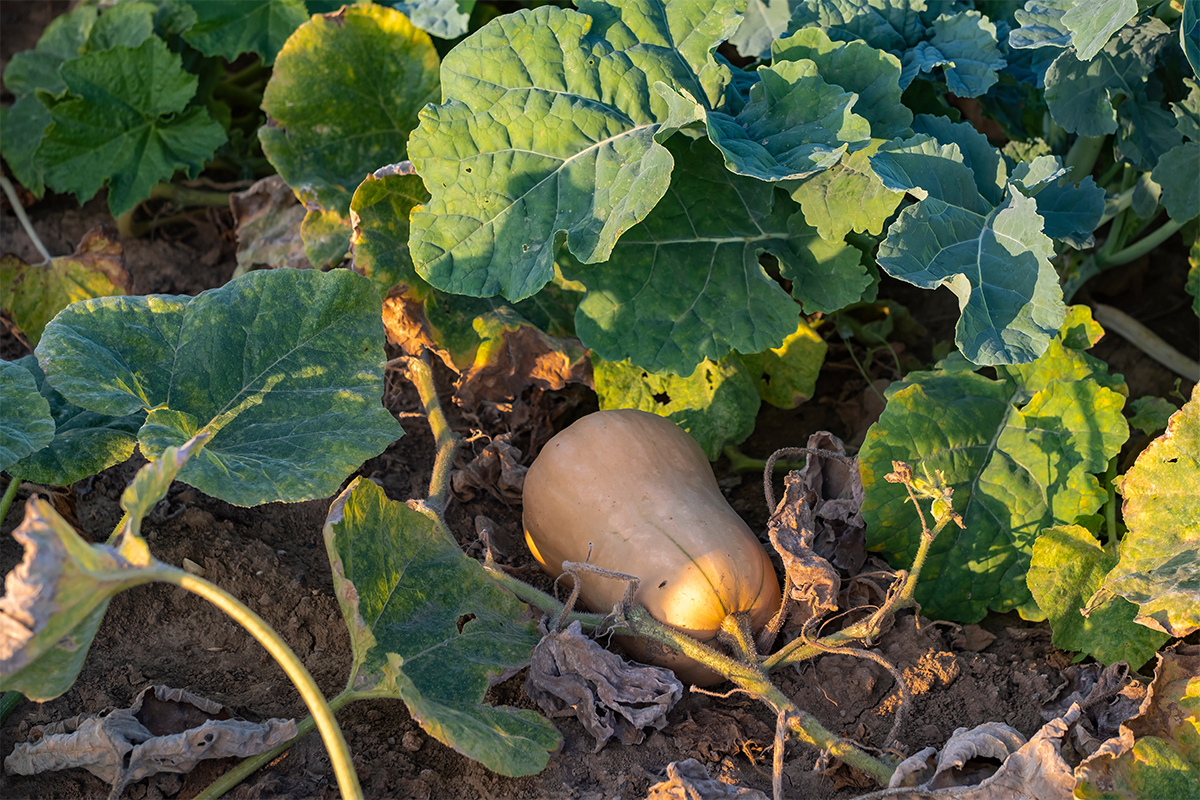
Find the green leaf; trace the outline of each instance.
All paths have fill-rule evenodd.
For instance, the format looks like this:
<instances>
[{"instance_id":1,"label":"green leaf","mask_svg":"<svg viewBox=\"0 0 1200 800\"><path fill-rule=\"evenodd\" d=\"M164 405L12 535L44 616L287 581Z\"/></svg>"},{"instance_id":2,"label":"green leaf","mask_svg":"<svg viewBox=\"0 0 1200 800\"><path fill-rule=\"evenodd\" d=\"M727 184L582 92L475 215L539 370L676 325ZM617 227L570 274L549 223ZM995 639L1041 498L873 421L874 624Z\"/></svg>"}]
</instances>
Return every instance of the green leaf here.
<instances>
[{"instance_id":1,"label":"green leaf","mask_svg":"<svg viewBox=\"0 0 1200 800\"><path fill-rule=\"evenodd\" d=\"M619 236L645 218L667 191L674 161L661 143L680 127L701 118L704 104L721 98L729 72L712 58L711 51L738 25L737 0L679 0L665 4L649 0L624 0L612 5L582 0L579 12L553 7L524 10L495 19L454 48L443 63L443 104L421 111L421 125L410 139L410 156L433 198L413 215L410 244L418 273L439 289L478 296L501 294L513 301L532 295L552 278L557 236L565 233L568 250L584 264L607 260Z\"/></svg>"},{"instance_id":2,"label":"green leaf","mask_svg":"<svg viewBox=\"0 0 1200 800\"><path fill-rule=\"evenodd\" d=\"M1162 202L1171 218L1178 222L1185 222L1200 215L1200 181L1194 180L1200 172L1200 142L1189 141L1169 151L1160 158L1151 175L1152 179L1162 186Z\"/></svg>"},{"instance_id":3,"label":"green leaf","mask_svg":"<svg viewBox=\"0 0 1200 800\"><path fill-rule=\"evenodd\" d=\"M63 694L75 681L111 597L123 589L160 579L165 571L179 571L154 560L139 533L141 518L163 498L175 474L189 457L202 446L202 440L192 440L181 448L169 448L161 454L161 459L142 468L122 496L122 507L129 513L125 524L112 545L87 543L46 501L34 496L27 502L24 521L12 534L25 548L24 560L6 578L7 593L0 599L0 629L6 634L0 641L0 691L19 691L32 700L43 702Z\"/></svg>"},{"instance_id":4,"label":"green leaf","mask_svg":"<svg viewBox=\"0 0 1200 800\"><path fill-rule=\"evenodd\" d=\"M883 50L900 51L917 44L923 38L925 26L920 15L926 8L925 0L801 0L795 6L789 32L810 26L817 26L834 31L838 39L863 39L873 47Z\"/></svg>"},{"instance_id":5,"label":"green leaf","mask_svg":"<svg viewBox=\"0 0 1200 800\"><path fill-rule=\"evenodd\" d=\"M654 413L672 420L696 439L711 462L719 458L725 445L742 443L752 432L760 401L754 378L738 356L732 355L717 362L703 361L690 376L680 377L666 373L650 373L627 362L609 362L592 356L595 383L601 409L633 408Z\"/></svg>"},{"instance_id":6,"label":"green leaf","mask_svg":"<svg viewBox=\"0 0 1200 800\"><path fill-rule=\"evenodd\" d=\"M1125 160L1139 170L1150 170L1166 152L1182 143L1182 136L1177 128L1174 116L1166 111L1158 102L1139 98L1125 100L1118 108L1118 121L1119 127L1114 153L1117 158Z\"/></svg>"},{"instance_id":7,"label":"green leaf","mask_svg":"<svg viewBox=\"0 0 1200 800\"><path fill-rule=\"evenodd\" d=\"M1176 127L1185 139L1192 141L1200 141L1200 85L1194 80L1186 78L1182 81L1189 90L1183 101L1176 103L1172 103L1172 110L1176 120Z\"/></svg>"},{"instance_id":8,"label":"green leaf","mask_svg":"<svg viewBox=\"0 0 1200 800\"><path fill-rule=\"evenodd\" d=\"M425 282L415 274L409 249L409 223L412 210L429 199L429 194L409 163L402 162L382 169L368 176L355 191L350 208L353 224L354 269L373 281L382 298L396 285L424 286Z\"/></svg>"},{"instance_id":9,"label":"green leaf","mask_svg":"<svg viewBox=\"0 0 1200 800\"><path fill-rule=\"evenodd\" d=\"M39 393L49 403L49 412L55 427L53 438L48 445L25 457L10 468L11 473L36 483L55 486L67 486L125 461L132 455L137 442L137 434L146 416L141 412L121 417L105 415L83 409L69 402L49 384L35 357L30 355L15 361L33 376Z\"/></svg>"},{"instance_id":10,"label":"green leaf","mask_svg":"<svg viewBox=\"0 0 1200 800\"><path fill-rule=\"evenodd\" d=\"M770 52L774 64L809 59L818 66L820 77L826 82L858 95L853 112L866 119L871 127L871 136L878 139L888 139L904 135L912 121L912 113L901 103L900 62L895 56L859 41L835 42L821 28L806 28L789 37L773 42Z\"/></svg>"},{"instance_id":11,"label":"green leaf","mask_svg":"<svg viewBox=\"0 0 1200 800\"><path fill-rule=\"evenodd\" d=\"M827 350L827 344L807 319L801 317L797 331L786 338L780 347L740 356L749 373L756 381L759 394L762 400L779 408L792 409L809 400L815 392L815 384Z\"/></svg>"},{"instance_id":12,"label":"green leaf","mask_svg":"<svg viewBox=\"0 0 1200 800\"><path fill-rule=\"evenodd\" d=\"M96 21L92 27L85 45L80 52L85 53L102 52L119 46L135 48L154 35L154 18L158 9L152 2L131 2L127 0L107 9Z\"/></svg>"},{"instance_id":13,"label":"green leaf","mask_svg":"<svg viewBox=\"0 0 1200 800\"><path fill-rule=\"evenodd\" d=\"M1116 132L1118 119L1114 103L1121 98L1133 98L1140 92L1153 68L1157 54L1167 41L1170 31L1160 20L1152 18L1143 24L1125 26L1092 60L1080 61L1070 49L1058 56L1047 71L1045 97L1054 121L1068 131L1083 136L1099 136Z\"/></svg>"},{"instance_id":14,"label":"green leaf","mask_svg":"<svg viewBox=\"0 0 1200 800\"><path fill-rule=\"evenodd\" d=\"M417 124L417 111L438 97L438 58L428 34L414 27L402 13L378 5L349 6L335 14L314 17L298 29L280 53L262 103L272 122L258 132L265 155L310 210L333 211L347 219L353 191L369 172L404 159L408 137Z\"/></svg>"},{"instance_id":15,"label":"green leaf","mask_svg":"<svg viewBox=\"0 0 1200 800\"><path fill-rule=\"evenodd\" d=\"M773 43L786 31L792 12L790 0L749 0L741 23L734 34L728 40L742 56L765 59L770 55Z\"/></svg>"},{"instance_id":16,"label":"green leaf","mask_svg":"<svg viewBox=\"0 0 1200 800\"><path fill-rule=\"evenodd\" d=\"M314 267L320 268L337 266L347 254L351 245L352 229L348 220L335 211L309 210L301 223L301 234L306 256Z\"/></svg>"},{"instance_id":17,"label":"green leaf","mask_svg":"<svg viewBox=\"0 0 1200 800\"><path fill-rule=\"evenodd\" d=\"M470 17L477 0L413 0L413 2L396 2L392 4L395 9L407 15L414 25L434 36L444 39L454 39L467 33Z\"/></svg>"},{"instance_id":18,"label":"green leaf","mask_svg":"<svg viewBox=\"0 0 1200 800\"><path fill-rule=\"evenodd\" d=\"M19 97L30 95L40 89L58 96L68 88L59 75L59 68L65 60L76 58L87 41L89 34L97 19L98 11L94 6L82 5L65 14L56 17L47 27L39 39L34 50L13 55L2 77L7 89Z\"/></svg>"},{"instance_id":19,"label":"green leaf","mask_svg":"<svg viewBox=\"0 0 1200 800\"><path fill-rule=\"evenodd\" d=\"M1072 41L1079 61L1091 61L1107 43L1113 34L1133 19L1138 13L1138 0L1090 0L1083 2L1076 1L1061 17L1061 23L1072 33Z\"/></svg>"},{"instance_id":20,"label":"green leaf","mask_svg":"<svg viewBox=\"0 0 1200 800\"><path fill-rule=\"evenodd\" d=\"M999 79L998 71L1004 69L1006 63L999 51L996 39L996 26L978 11L972 10L940 15L931 25L933 33L930 43L951 63L942 70L950 91L959 97L977 97L986 93Z\"/></svg>"},{"instance_id":21,"label":"green leaf","mask_svg":"<svg viewBox=\"0 0 1200 800\"><path fill-rule=\"evenodd\" d=\"M706 122L709 138L723 153L726 167L732 172L766 181L798 180L829 168L839 160L849 147L862 144L870 139L870 123L850 110L858 100L857 96L825 82L819 74L817 64L807 58L796 61L784 61L756 71L760 80L750 88L749 100L736 117L720 112L708 112Z\"/></svg>"},{"instance_id":22,"label":"green leaf","mask_svg":"<svg viewBox=\"0 0 1200 800\"><path fill-rule=\"evenodd\" d=\"M106 183L109 187L108 203L114 217L125 213L146 197L157 182L170 179L176 170L183 170L194 179L225 138L224 132L203 107L185 109L196 90L197 78L182 69L180 56L170 52L163 41L154 36L135 49L118 47L106 52L89 54L63 64L60 72L70 90L66 99L54 102L50 109L52 121L37 155L46 165L46 183L58 192L73 192L81 203L89 199Z\"/></svg>"},{"instance_id":23,"label":"green leaf","mask_svg":"<svg viewBox=\"0 0 1200 800\"><path fill-rule=\"evenodd\" d=\"M96 227L86 233L73 255L53 258L49 264L32 266L10 253L0 257L0 296L4 297L3 308L32 345L36 346L47 323L70 303L97 297L127 294L131 280L125 268L121 244L115 240L114 231Z\"/></svg>"},{"instance_id":24,"label":"green leaf","mask_svg":"<svg viewBox=\"0 0 1200 800\"><path fill-rule=\"evenodd\" d=\"M1105 206L1105 191L1097 186L1090 175L1077 185L1073 183L1057 156L1043 155L1017 165L1013 170L1012 183L1022 194L1036 199L1037 212L1044 222L1043 232L1052 238L1065 240L1078 249L1091 246L1093 232L1102 219Z\"/></svg>"},{"instance_id":25,"label":"green leaf","mask_svg":"<svg viewBox=\"0 0 1200 800\"><path fill-rule=\"evenodd\" d=\"M609 262L585 265L565 253L561 262L565 277L582 283L588 290L575 315L575 328L582 342L607 361L629 360L650 371L690 375L701 361L722 359L732 351L755 352L778 345L795 330L799 308L759 264L759 254L769 251L798 275L839 288L863 276L856 250L853 263L820 274L790 222L795 206L767 183L734 175L723 168L711 143L679 137L667 147L676 164L671 189L645 220L625 234L613 249ZM820 241L808 228L808 239Z\"/></svg>"},{"instance_id":26,"label":"green leaf","mask_svg":"<svg viewBox=\"0 0 1200 800\"><path fill-rule=\"evenodd\" d=\"M1119 563L1107 576L1101 591L1117 594L1140 606L1136 622L1180 638L1200 628L1200 387L1196 387L1189 402L1170 418L1166 431L1143 451L1118 485L1123 497L1123 516L1129 531L1121 542Z\"/></svg>"},{"instance_id":27,"label":"green leaf","mask_svg":"<svg viewBox=\"0 0 1200 800\"><path fill-rule=\"evenodd\" d=\"M0 361L0 466L0 470L8 470L15 463L49 444L54 435L54 422L50 415L49 403L39 393L33 377L21 366L14 362Z\"/></svg>"},{"instance_id":28,"label":"green leaf","mask_svg":"<svg viewBox=\"0 0 1200 800\"><path fill-rule=\"evenodd\" d=\"M1053 631L1053 645L1064 650L1083 652L1106 664L1125 660L1135 669L1146 663L1169 637L1133 623L1138 607L1119 597L1112 598L1085 617L1080 613L1088 599L1100 586L1106 574L1118 562L1115 553L1107 551L1086 528L1076 525L1049 528L1041 532L1033 547L1027 583L1036 603L1047 616Z\"/></svg>"},{"instance_id":29,"label":"green leaf","mask_svg":"<svg viewBox=\"0 0 1200 800\"><path fill-rule=\"evenodd\" d=\"M969 622L980 620L989 608L1002 612L1016 609L1029 618L1040 615L1025 583L1031 552L1038 533L1046 528L1075 523L1079 517L1096 512L1108 497L1097 479L1129 435L1122 413L1125 386L1107 374L1103 363L1081 352L1095 342L1097 328L1085 306L1075 306L1044 354L1029 365L996 368L997 381L971 372L948 369L911 373L888 390L888 403L878 423L869 430L859 458L866 493L862 513L867 525L868 547L885 553L897 567L913 561L922 532L903 486L883 481L894 460L909 462L919 474L943 470L967 529L947 527L933 544L915 596L930 615Z\"/></svg>"},{"instance_id":30,"label":"green leaf","mask_svg":"<svg viewBox=\"0 0 1200 800\"><path fill-rule=\"evenodd\" d=\"M1130 405L1133 413L1129 418L1130 425L1149 436L1154 435L1165 430L1171 416L1179 411L1179 406L1164 398L1152 396L1145 396L1133 400Z\"/></svg>"},{"instance_id":31,"label":"green leaf","mask_svg":"<svg viewBox=\"0 0 1200 800\"><path fill-rule=\"evenodd\" d=\"M1052 242L1043 232L1035 201L1013 189L999 206L992 208L978 192L973 171L965 165L958 144L939 145L922 134L907 141L885 145L870 161L886 187L916 194L923 199L902 211L878 250L877 263L893 276L924 288L948 287L958 298L962 313L956 328L955 343L968 359L981 366L1029 362L1041 354L1062 321L1063 307L1057 274L1049 260L1054 254Z\"/></svg>"},{"instance_id":32,"label":"green leaf","mask_svg":"<svg viewBox=\"0 0 1200 800\"><path fill-rule=\"evenodd\" d=\"M1180 21L1180 43L1195 77L1200 77L1200 0L1183 0L1183 9Z\"/></svg>"},{"instance_id":33,"label":"green leaf","mask_svg":"<svg viewBox=\"0 0 1200 800\"><path fill-rule=\"evenodd\" d=\"M39 199L43 196L45 187L45 165L36 155L51 120L49 112L43 104L33 96L19 98L10 108L0 108L0 152L16 180Z\"/></svg>"},{"instance_id":34,"label":"green leaf","mask_svg":"<svg viewBox=\"0 0 1200 800\"><path fill-rule=\"evenodd\" d=\"M308 13L302 0L189 0L196 14L196 23L182 35L188 43L207 56L221 56L231 62L243 53L257 53L265 64L272 65L290 35L308 19Z\"/></svg>"},{"instance_id":35,"label":"green leaf","mask_svg":"<svg viewBox=\"0 0 1200 800\"><path fill-rule=\"evenodd\" d=\"M987 137L977 131L967 122L953 122L948 117L925 114L917 114L911 124L915 133L929 135L940 145L954 144L958 146L964 164L971 172L979 194L992 206L1000 205L1004 197L1004 191L1008 180L1007 166L1000 151L989 143Z\"/></svg>"},{"instance_id":36,"label":"green leaf","mask_svg":"<svg viewBox=\"0 0 1200 800\"><path fill-rule=\"evenodd\" d=\"M792 198L801 205L805 222L815 227L823 239L831 243L840 243L850 231L880 235L884 224L891 216L904 198L904 193L887 189L871 167L870 159L885 142L881 139L874 139L865 147L844 157L833 167L817 174L791 188Z\"/></svg>"},{"instance_id":37,"label":"green leaf","mask_svg":"<svg viewBox=\"0 0 1200 800\"><path fill-rule=\"evenodd\" d=\"M487 576L478 562L464 555L437 515L419 502L408 505L388 500L381 489L371 482L357 477L332 505L323 530L337 595L350 634L353 656L350 683L358 691L370 691L404 700L412 716L428 734L493 771L512 777L539 773L561 744L561 737L550 723L534 711L483 703L490 683L527 665L539 636L524 604Z\"/></svg>"},{"instance_id":38,"label":"green leaf","mask_svg":"<svg viewBox=\"0 0 1200 800\"><path fill-rule=\"evenodd\" d=\"M292 502L330 495L350 472L402 434L394 418L381 405L384 358L380 299L369 281L348 271L258 270L193 298L160 295L132 298L101 298L71 305L48 326L36 353L53 386L72 403L99 413L122 416L144 409L150 412L139 434L140 447L149 458L205 429L214 435L201 457L185 466L180 479L213 496L244 507L272 501Z\"/></svg>"},{"instance_id":39,"label":"green leaf","mask_svg":"<svg viewBox=\"0 0 1200 800\"><path fill-rule=\"evenodd\" d=\"M1023 9L1014 10L1014 19L1019 23L1020 27L1010 31L1008 41L1010 47L1016 49L1031 49L1044 47L1065 48L1072 44L1073 34L1062 20L1063 15L1077 4L1077 0L1028 0Z\"/></svg>"}]
</instances>

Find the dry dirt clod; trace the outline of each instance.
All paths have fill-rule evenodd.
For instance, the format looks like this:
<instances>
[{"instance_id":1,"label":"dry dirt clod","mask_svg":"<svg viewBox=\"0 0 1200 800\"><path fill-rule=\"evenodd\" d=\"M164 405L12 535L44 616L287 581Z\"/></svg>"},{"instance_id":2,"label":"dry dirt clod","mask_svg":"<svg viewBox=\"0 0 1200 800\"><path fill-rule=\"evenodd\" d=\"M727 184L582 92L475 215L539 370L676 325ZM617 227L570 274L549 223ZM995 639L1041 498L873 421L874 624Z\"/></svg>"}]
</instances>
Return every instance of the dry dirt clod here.
<instances>
[{"instance_id":1,"label":"dry dirt clod","mask_svg":"<svg viewBox=\"0 0 1200 800\"><path fill-rule=\"evenodd\" d=\"M767 795L758 790L724 783L710 777L705 767L696 759L688 759L683 761L670 763L667 767L667 780L651 786L646 800L768 800Z\"/></svg>"},{"instance_id":2,"label":"dry dirt clod","mask_svg":"<svg viewBox=\"0 0 1200 800\"><path fill-rule=\"evenodd\" d=\"M115 800L129 784L161 772L188 773L203 759L254 756L296 736L295 720L270 719L258 724L236 719L220 704L186 691L163 686L152 686L142 690L128 709L117 709L103 714L82 714L39 730L40 738L34 743L18 744L4 762L6 773L28 775L46 771L82 767L112 785L110 799Z\"/></svg>"},{"instance_id":3,"label":"dry dirt clod","mask_svg":"<svg viewBox=\"0 0 1200 800\"><path fill-rule=\"evenodd\" d=\"M580 625L577 620L560 632L546 634L533 651L525 690L549 717L576 716L596 741L597 753L614 734L624 744L638 744L644 740L643 729L649 726L661 731L667 724L667 714L682 697L683 685L669 669L626 662L582 634Z\"/></svg>"}]
</instances>

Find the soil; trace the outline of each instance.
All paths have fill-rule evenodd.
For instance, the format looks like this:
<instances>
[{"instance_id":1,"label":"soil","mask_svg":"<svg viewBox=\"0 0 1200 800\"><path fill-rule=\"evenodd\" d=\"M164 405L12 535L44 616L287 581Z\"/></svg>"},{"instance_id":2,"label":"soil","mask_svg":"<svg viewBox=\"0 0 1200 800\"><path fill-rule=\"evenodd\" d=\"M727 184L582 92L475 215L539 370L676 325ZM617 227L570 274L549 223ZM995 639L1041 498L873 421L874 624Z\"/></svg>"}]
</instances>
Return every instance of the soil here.
<instances>
[{"instance_id":1,"label":"soil","mask_svg":"<svg viewBox=\"0 0 1200 800\"><path fill-rule=\"evenodd\" d=\"M671 761L697 757L716 777L769 792L774 719L764 706L737 694L721 697L691 693L674 708L668 726L638 746L611 744L593 753L593 741L576 721L556 720L565 742L542 774L513 780L490 772L424 734L399 700L350 705L339 716L368 798L570 798L590 800L643 798ZM200 693L249 720L306 716L304 705L283 672L253 639L207 603L177 588L151 584L123 592L113 600L78 681L62 696L45 704L22 702L0 727L0 759L38 727L82 713L127 706L146 685L159 683ZM178 483L142 528L157 558L179 566L187 558L204 568L207 578L239 597L277 629L308 667L327 697L343 689L349 666L349 638L335 598L321 532L329 500L239 509ZM905 754L944 743L955 728L1001 720L1029 737L1043 724L1038 710L1055 696L1073 656L1051 646L1049 627L998 614L966 628L904 615L877 647L901 671L913 699L898 738ZM864 376L834 335L814 400L791 412L765 407L753 436L740 447L749 456L764 457L776 447L803 445L811 432L825 429L856 445L882 406L874 392L896 377L890 356L875 358ZM799 669L777 673L780 689L832 730L870 747L881 746L892 725L899 698L892 677L877 663L829 654ZM232 220L226 211L213 211L134 240L122 240L135 293L192 294L228 282L235 268ZM1078 301L1105 301L1140 319L1189 357L1200 358L1200 337L1182 288L1187 264L1178 246L1092 282ZM397 500L424 495L435 448L413 389L395 376L384 403L402 419L407 435L359 470ZM234 791L237 798L334 798L338 793L320 737L312 733ZM494 520L501 563L535 572L522 543L519 507L480 491L472 500L452 499L447 521L467 553L480 555L474 520L480 514ZM925 329L899 346L899 358L930 362L934 343L951 338L957 308L949 292L924 292L888 280L885 295L905 304ZM71 198L51 196L28 209L42 241L56 254L70 253L86 230L109 219L102 195L81 208ZM136 457L70 489L80 527L101 541L119 521L118 496L143 461ZM849 798L871 788L868 781L844 768L814 772L818 751L789 742L783 783L786 797ZM1110 335L1091 352L1125 375L1133 396L1187 394L1191 389L1120 338ZM0 796L13 799L105 797L109 787L81 769L26 777L0 776ZM186 776L160 775L128 788L132 800L190 799L236 762L208 761ZM713 466L734 507L759 531L768 517L757 475L734 475L724 458ZM513 427L519 408L459 409L446 398L451 423L460 433L497 435ZM555 410L554 429L596 406L591 393L576 390L519 402ZM38 21L13 23L11 3L3 3L3 60L37 40ZM24 489L0 528L0 571L7 573L23 556L9 532L22 520ZM34 261L35 252L6 204L0 217L0 248ZM491 690L491 701L534 709L520 674ZM0 336L0 356L11 360L29 352L10 332ZM517 442L529 454L545 436Z\"/></svg>"}]
</instances>

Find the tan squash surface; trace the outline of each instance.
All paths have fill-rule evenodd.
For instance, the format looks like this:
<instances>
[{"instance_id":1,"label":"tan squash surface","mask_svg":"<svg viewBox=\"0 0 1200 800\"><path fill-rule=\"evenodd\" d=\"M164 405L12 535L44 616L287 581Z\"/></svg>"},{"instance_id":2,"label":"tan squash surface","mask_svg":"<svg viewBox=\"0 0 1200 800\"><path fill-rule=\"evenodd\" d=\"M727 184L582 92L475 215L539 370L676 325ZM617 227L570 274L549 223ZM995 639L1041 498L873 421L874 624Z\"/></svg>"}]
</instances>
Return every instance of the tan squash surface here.
<instances>
[{"instance_id":1,"label":"tan squash surface","mask_svg":"<svg viewBox=\"0 0 1200 800\"><path fill-rule=\"evenodd\" d=\"M780 588L768 555L752 531L724 499L703 451L688 434L666 418L636 410L611 410L587 415L547 442L526 476L524 491L524 527L532 553L552 576L560 576L562 561L587 561L589 542L592 547L590 564L642 578L637 599L655 618L706 642L714 638L727 614L737 611L749 611L755 631L764 626L780 606ZM720 677L690 659L663 650L643 639L623 641L635 658L674 669L682 680L703 685L717 682ZM622 598L625 583L586 573L582 580L581 599L591 611L606 612Z\"/></svg>"}]
</instances>

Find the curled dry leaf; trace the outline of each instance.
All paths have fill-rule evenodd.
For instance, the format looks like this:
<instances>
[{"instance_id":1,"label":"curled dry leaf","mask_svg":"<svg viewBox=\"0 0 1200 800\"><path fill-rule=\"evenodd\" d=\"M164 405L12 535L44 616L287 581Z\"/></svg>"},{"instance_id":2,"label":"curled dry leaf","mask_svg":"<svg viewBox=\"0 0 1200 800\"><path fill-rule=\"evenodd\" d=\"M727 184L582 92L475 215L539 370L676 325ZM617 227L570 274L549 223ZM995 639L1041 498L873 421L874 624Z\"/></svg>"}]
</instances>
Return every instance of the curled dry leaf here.
<instances>
[{"instance_id":1,"label":"curled dry leaf","mask_svg":"<svg viewBox=\"0 0 1200 800\"><path fill-rule=\"evenodd\" d=\"M495 438L463 468L452 471L451 482L454 493L464 500L474 499L476 489L487 491L498 499L507 502L520 501L528 467L521 464L522 451L511 445L511 434L505 433Z\"/></svg>"},{"instance_id":2,"label":"curled dry leaf","mask_svg":"<svg viewBox=\"0 0 1200 800\"><path fill-rule=\"evenodd\" d=\"M683 761L670 763L667 767L667 780L650 787L647 800L767 800L767 795L756 789L727 784L710 777L705 767L696 759L688 759Z\"/></svg>"},{"instance_id":3,"label":"curled dry leaf","mask_svg":"<svg viewBox=\"0 0 1200 800\"><path fill-rule=\"evenodd\" d=\"M683 695L683 685L669 669L626 662L582 634L580 624L576 621L561 632L547 634L534 649L525 690L550 717L576 716L597 742L596 752L614 735L624 744L638 744L644 739L643 728L650 727L660 730L666 726L668 713Z\"/></svg>"},{"instance_id":4,"label":"curled dry leaf","mask_svg":"<svg viewBox=\"0 0 1200 800\"><path fill-rule=\"evenodd\" d=\"M233 718L222 705L186 691L162 686L150 686L138 694L130 708L99 714L83 714L42 729L42 738L33 744L18 744L3 763L8 774L30 775L45 771L82 767L113 785L110 797L115 798L131 783L162 772L188 773L203 759L238 757L245 758L262 753L296 736L297 728L294 720L269 719L259 724Z\"/></svg>"},{"instance_id":5,"label":"curled dry leaf","mask_svg":"<svg viewBox=\"0 0 1200 800\"><path fill-rule=\"evenodd\" d=\"M770 540L782 559L790 588L789 598L791 607L789 625L801 628L812 619L818 619L837 608L841 582L839 574L827 560L817 555L812 548L815 535L810 492L805 489L800 472L794 470L785 477L785 492L768 523L768 533Z\"/></svg>"},{"instance_id":6,"label":"curled dry leaf","mask_svg":"<svg viewBox=\"0 0 1200 800\"><path fill-rule=\"evenodd\" d=\"M861 514L864 492L856 460L846 461L810 452L800 473L801 484L808 493L812 509L815 537L813 546L816 553L850 576L857 574L866 560L865 527ZM845 455L845 446L839 438L826 431L819 431L809 436L807 447Z\"/></svg>"},{"instance_id":7,"label":"curled dry leaf","mask_svg":"<svg viewBox=\"0 0 1200 800\"><path fill-rule=\"evenodd\" d=\"M230 206L235 219L238 240L236 277L247 272L257 264L270 266L305 269L311 266L306 256L300 228L307 211L280 175L273 175L258 181L244 191L230 195Z\"/></svg>"}]
</instances>

